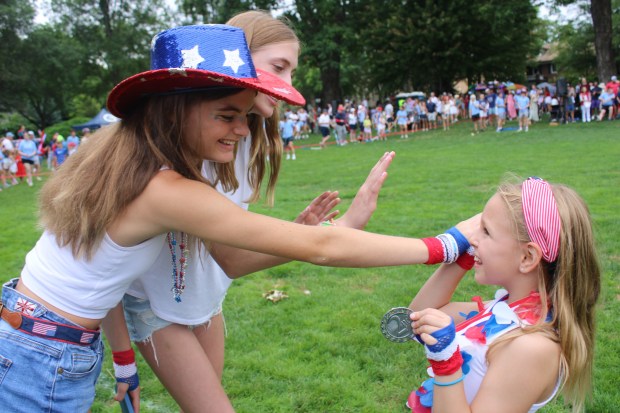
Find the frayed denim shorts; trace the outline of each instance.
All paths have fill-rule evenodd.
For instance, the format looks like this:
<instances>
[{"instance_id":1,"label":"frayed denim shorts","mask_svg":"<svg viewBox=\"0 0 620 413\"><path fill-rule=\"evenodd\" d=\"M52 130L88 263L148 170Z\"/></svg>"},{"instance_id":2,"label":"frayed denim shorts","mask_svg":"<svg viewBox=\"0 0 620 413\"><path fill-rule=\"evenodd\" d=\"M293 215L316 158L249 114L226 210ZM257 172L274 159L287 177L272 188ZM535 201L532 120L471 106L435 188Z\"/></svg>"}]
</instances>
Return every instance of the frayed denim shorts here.
<instances>
[{"instance_id":1,"label":"frayed denim shorts","mask_svg":"<svg viewBox=\"0 0 620 413\"><path fill-rule=\"evenodd\" d=\"M129 294L125 294L122 301L124 310L125 317L131 341L141 343L145 343L152 340L152 336L155 332L175 323L163 319L156 315L151 308L150 300L135 297ZM209 327L210 319L204 323L192 325L186 325L186 327L193 330L198 327L205 326ZM220 306L212 316L219 314L222 310Z\"/></svg>"},{"instance_id":2,"label":"frayed denim shorts","mask_svg":"<svg viewBox=\"0 0 620 413\"><path fill-rule=\"evenodd\" d=\"M150 341L153 333L174 323L165 320L159 317L152 311L149 300L135 297L129 294L125 294L122 301L127 325L131 341L136 342L145 342Z\"/></svg>"},{"instance_id":3,"label":"frayed denim shorts","mask_svg":"<svg viewBox=\"0 0 620 413\"><path fill-rule=\"evenodd\" d=\"M88 411L94 400L96 382L101 370L103 358L103 344L100 337L89 345L78 345L35 336L14 328L0 318L0 410L14 413L53 412L67 412L84 413ZM17 278L5 283L2 290L2 302L10 311L19 311L21 305L27 302L29 315L53 322L76 326L72 322L46 308L32 299L21 294L14 289L17 282Z\"/></svg>"}]
</instances>

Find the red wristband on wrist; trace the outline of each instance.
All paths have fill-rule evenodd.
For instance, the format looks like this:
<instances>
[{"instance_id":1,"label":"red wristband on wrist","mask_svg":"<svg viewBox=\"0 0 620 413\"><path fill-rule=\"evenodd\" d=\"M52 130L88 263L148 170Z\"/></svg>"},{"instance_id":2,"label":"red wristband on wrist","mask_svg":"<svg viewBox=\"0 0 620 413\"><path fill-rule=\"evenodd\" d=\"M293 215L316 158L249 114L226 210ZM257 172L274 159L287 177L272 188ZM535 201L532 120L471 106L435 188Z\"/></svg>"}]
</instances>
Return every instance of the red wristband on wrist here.
<instances>
[{"instance_id":1,"label":"red wristband on wrist","mask_svg":"<svg viewBox=\"0 0 620 413\"><path fill-rule=\"evenodd\" d=\"M473 268L474 264L474 256L469 254L470 253L463 253L457 258L456 262L460 267L466 270L469 270Z\"/></svg>"},{"instance_id":2,"label":"red wristband on wrist","mask_svg":"<svg viewBox=\"0 0 620 413\"><path fill-rule=\"evenodd\" d=\"M427 247L428 251L428 260L424 263L428 265L442 263L444 260L444 255L443 244L439 239L434 237L424 238L422 240Z\"/></svg>"},{"instance_id":3,"label":"red wristband on wrist","mask_svg":"<svg viewBox=\"0 0 620 413\"><path fill-rule=\"evenodd\" d=\"M433 372L435 376L445 376L450 375L458 371L462 367L463 359L459 347L457 349L453 355L449 359L444 361L440 361L428 360L431 365Z\"/></svg>"},{"instance_id":4,"label":"red wristband on wrist","mask_svg":"<svg viewBox=\"0 0 620 413\"><path fill-rule=\"evenodd\" d=\"M130 348L129 350L116 352L112 352L113 360L114 363L118 365L128 365L134 363L135 363L135 355L134 350Z\"/></svg>"}]
</instances>

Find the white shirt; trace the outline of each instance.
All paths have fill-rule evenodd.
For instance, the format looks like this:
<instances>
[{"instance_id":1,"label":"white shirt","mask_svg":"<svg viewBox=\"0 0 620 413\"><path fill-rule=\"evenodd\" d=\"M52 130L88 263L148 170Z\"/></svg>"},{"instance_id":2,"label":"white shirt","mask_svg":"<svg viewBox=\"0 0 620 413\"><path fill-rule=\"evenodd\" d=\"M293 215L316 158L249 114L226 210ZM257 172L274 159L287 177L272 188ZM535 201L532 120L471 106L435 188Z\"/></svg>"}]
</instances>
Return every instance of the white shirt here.
<instances>
[{"instance_id":1,"label":"white shirt","mask_svg":"<svg viewBox=\"0 0 620 413\"><path fill-rule=\"evenodd\" d=\"M202 248L201 254L196 251L191 251L185 278L186 287L181 297L181 302L176 302L171 291L172 285L172 273L171 254L167 244L162 248L156 263L129 287L128 294L142 299L149 298L152 311L159 317L170 322L186 325L193 325L205 323L220 311L228 289L232 281L210 255ZM216 190L247 211L248 205L245 201L252 195L252 189L247 178L250 154L251 137L247 136L239 142L235 163L235 171L240 187L234 192L225 193L219 183ZM203 175L211 181L215 180L215 173L213 167L213 163L205 161L203 165Z\"/></svg>"}]
</instances>

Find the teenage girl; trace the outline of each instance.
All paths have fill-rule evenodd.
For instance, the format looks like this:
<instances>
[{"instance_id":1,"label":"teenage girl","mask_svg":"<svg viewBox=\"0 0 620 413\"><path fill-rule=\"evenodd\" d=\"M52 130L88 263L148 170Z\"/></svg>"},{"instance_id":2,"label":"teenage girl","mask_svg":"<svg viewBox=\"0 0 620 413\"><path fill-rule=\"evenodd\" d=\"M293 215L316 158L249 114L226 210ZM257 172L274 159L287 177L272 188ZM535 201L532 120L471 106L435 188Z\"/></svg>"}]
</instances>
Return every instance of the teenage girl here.
<instances>
[{"instance_id":1,"label":"teenage girl","mask_svg":"<svg viewBox=\"0 0 620 413\"><path fill-rule=\"evenodd\" d=\"M193 251L185 272L185 289L177 301L171 292L170 269L171 251L164 245L156 263L132 284L124 299L125 314L131 338L153 370L170 393L186 412L208 404L214 395L211 379L215 373L218 388L224 365L225 331L222 304L232 280L252 272L282 264L290 260L249 251L239 250L230 254L232 263L223 263L224 271L207 251ZM267 194L273 194L282 152L280 140L273 130L265 133L263 123L269 129L278 116L273 99L260 93L255 99L254 110L256 114L250 116L250 135L239 140L235 162L235 172L239 185L236 191L226 192L221 185L217 186L218 191L244 209L248 209L248 203L258 198L264 176L267 157L273 166L268 180ZM228 23L244 30L256 67L274 74L290 85L298 60L299 42L293 30L284 22L264 12L248 11L233 17ZM375 209L378 192L386 176L385 171L394 154L387 154L374 168L345 215L334 221L335 225L362 229ZM328 213L337 201L337 192L320 195L294 222L315 225L333 217ZM214 162L204 162L203 175L213 182L217 179ZM130 348L129 341L119 345L119 350L127 352ZM228 247L211 244L211 251ZM325 109L323 115L329 127L329 117ZM181 254L177 247L176 254Z\"/></svg>"}]
</instances>

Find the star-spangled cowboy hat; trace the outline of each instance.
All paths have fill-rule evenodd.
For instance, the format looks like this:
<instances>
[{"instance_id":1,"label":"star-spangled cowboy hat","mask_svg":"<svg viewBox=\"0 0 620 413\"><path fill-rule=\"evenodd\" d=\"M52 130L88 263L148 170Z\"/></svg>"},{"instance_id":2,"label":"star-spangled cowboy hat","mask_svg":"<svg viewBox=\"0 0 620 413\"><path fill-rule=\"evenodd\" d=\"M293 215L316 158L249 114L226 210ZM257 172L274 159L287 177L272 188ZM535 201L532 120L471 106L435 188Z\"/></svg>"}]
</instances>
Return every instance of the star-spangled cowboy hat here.
<instances>
[{"instance_id":1,"label":"star-spangled cowboy hat","mask_svg":"<svg viewBox=\"0 0 620 413\"><path fill-rule=\"evenodd\" d=\"M295 105L303 105L306 101L298 91L278 77L267 72L255 69L243 30L232 26L224 25L193 25L178 27L161 32L153 38L151 46L151 70L134 75L124 80L114 87L108 96L107 107L112 114L120 118L125 117L144 96L163 95L190 92L216 86L250 88Z\"/></svg>"}]
</instances>

